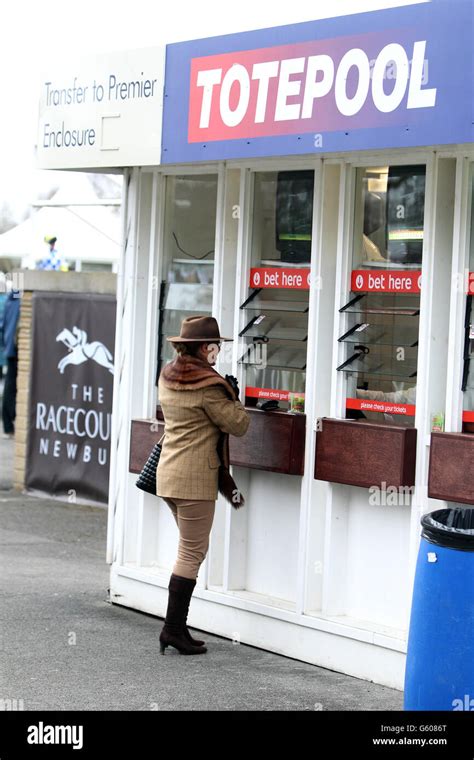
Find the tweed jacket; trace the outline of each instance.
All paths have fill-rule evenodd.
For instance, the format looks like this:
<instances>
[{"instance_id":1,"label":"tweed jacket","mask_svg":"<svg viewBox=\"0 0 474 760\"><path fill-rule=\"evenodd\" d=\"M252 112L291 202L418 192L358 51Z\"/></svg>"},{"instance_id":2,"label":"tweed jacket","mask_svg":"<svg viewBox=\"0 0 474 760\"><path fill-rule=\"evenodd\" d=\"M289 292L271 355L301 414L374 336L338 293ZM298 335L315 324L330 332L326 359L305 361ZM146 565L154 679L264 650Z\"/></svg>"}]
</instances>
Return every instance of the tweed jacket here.
<instances>
[{"instance_id":1,"label":"tweed jacket","mask_svg":"<svg viewBox=\"0 0 474 760\"><path fill-rule=\"evenodd\" d=\"M231 400L222 385L212 385L202 388L179 390L172 390L165 386L160 375L159 386L159 398L165 422L165 435L156 474L157 496L202 500L216 500L218 493L218 475L220 460L216 448L221 431L238 436L243 436L247 431L250 420L249 414L239 400Z\"/></svg>"}]
</instances>

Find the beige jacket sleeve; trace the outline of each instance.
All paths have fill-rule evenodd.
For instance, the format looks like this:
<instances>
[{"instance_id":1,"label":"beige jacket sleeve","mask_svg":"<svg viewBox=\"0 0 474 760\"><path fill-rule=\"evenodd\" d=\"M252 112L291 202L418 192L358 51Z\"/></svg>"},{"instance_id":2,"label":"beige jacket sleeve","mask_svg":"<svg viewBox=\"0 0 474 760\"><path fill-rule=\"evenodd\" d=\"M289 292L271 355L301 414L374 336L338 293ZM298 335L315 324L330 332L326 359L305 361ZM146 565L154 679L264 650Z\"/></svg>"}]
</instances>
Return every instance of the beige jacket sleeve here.
<instances>
[{"instance_id":1,"label":"beige jacket sleeve","mask_svg":"<svg viewBox=\"0 0 474 760\"><path fill-rule=\"evenodd\" d=\"M212 386L203 390L203 407L206 413L211 420L221 431L236 436L243 436L247 431L250 421L250 416L238 399L234 401L228 398L224 388L217 386Z\"/></svg>"}]
</instances>

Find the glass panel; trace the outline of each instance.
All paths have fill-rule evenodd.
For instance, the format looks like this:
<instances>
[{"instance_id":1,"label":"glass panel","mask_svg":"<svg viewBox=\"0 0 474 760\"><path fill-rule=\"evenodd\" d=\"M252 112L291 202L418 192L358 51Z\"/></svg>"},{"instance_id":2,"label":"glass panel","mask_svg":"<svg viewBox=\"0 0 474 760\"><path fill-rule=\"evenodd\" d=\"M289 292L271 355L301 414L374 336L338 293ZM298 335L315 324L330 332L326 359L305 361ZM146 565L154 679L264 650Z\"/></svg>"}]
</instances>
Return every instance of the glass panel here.
<instances>
[{"instance_id":1,"label":"glass panel","mask_svg":"<svg viewBox=\"0 0 474 760\"><path fill-rule=\"evenodd\" d=\"M359 314L363 313L409 316L419 316L419 296L415 296L384 293L379 294L371 293L365 294L358 294L349 301L341 310L341 312Z\"/></svg>"},{"instance_id":2,"label":"glass panel","mask_svg":"<svg viewBox=\"0 0 474 760\"><path fill-rule=\"evenodd\" d=\"M392 379L381 374L376 375L377 389L373 388L373 375L366 375L361 371L357 376L357 386L352 386L351 391L348 395L346 417L355 419L366 418L371 421L380 421L403 426L413 426L416 400L416 378L400 378ZM353 376L348 375L348 383L352 382Z\"/></svg>"},{"instance_id":3,"label":"glass panel","mask_svg":"<svg viewBox=\"0 0 474 760\"><path fill-rule=\"evenodd\" d=\"M183 282L175 282L164 285L164 299L163 308L166 310L174 309L175 310L188 311L196 313L200 312L209 313L212 309L212 296L213 288L212 284L187 283Z\"/></svg>"},{"instance_id":4,"label":"glass panel","mask_svg":"<svg viewBox=\"0 0 474 760\"><path fill-rule=\"evenodd\" d=\"M247 389L271 389L277 391L281 388L288 392L304 393L305 385L305 373L285 370L276 369L268 366L264 368L254 365L247 365L246 369ZM285 408L287 403L284 397L279 402L281 408ZM248 398L254 398L253 396Z\"/></svg>"},{"instance_id":5,"label":"glass panel","mask_svg":"<svg viewBox=\"0 0 474 760\"><path fill-rule=\"evenodd\" d=\"M163 257L163 277L160 296L160 324L158 374L163 363L173 358L174 350L165 337L179 334L182 319L193 314L207 315L212 313L212 304L217 195L218 175L189 175L166 178L166 188Z\"/></svg>"},{"instance_id":6,"label":"glass panel","mask_svg":"<svg viewBox=\"0 0 474 760\"><path fill-rule=\"evenodd\" d=\"M416 377L417 368L416 355L406 355L414 351L406 350L403 361L397 361L396 351L398 350L390 346L378 346L369 350L367 346L361 346L358 351L358 343L353 347L351 355L337 368L342 371L353 373L361 373L373 375L383 375L389 378L404 378L408 379Z\"/></svg>"},{"instance_id":7,"label":"glass panel","mask_svg":"<svg viewBox=\"0 0 474 760\"><path fill-rule=\"evenodd\" d=\"M253 225L252 230L252 257L254 265L267 264L310 264L314 176L314 171L286 171L284 172L255 173Z\"/></svg>"},{"instance_id":8,"label":"glass panel","mask_svg":"<svg viewBox=\"0 0 474 760\"><path fill-rule=\"evenodd\" d=\"M308 274L310 266L312 235L314 173L311 169L298 171L258 172L254 174L254 196L251 238L251 271L249 275L249 295L240 307L244 312L243 327L240 334L244 344L240 361L245 366L246 404L256 404L259 399L279 398L280 409L289 407L288 393L293 392L304 393L307 331L307 314L309 306Z\"/></svg>"},{"instance_id":9,"label":"glass panel","mask_svg":"<svg viewBox=\"0 0 474 760\"><path fill-rule=\"evenodd\" d=\"M277 312L272 312L274 313L254 315L242 331L240 335L253 338L258 337L271 339L307 341L307 317L303 314L280 314Z\"/></svg>"},{"instance_id":10,"label":"glass panel","mask_svg":"<svg viewBox=\"0 0 474 760\"><path fill-rule=\"evenodd\" d=\"M405 325L400 324L385 324L380 320L376 322L373 318L370 322L362 322L358 321L349 331L339 338L340 342L360 344L362 342L369 345L375 344L384 345L394 345L394 341L397 346L413 347L418 345L418 322L414 325L409 324Z\"/></svg>"},{"instance_id":11,"label":"glass panel","mask_svg":"<svg viewBox=\"0 0 474 760\"><path fill-rule=\"evenodd\" d=\"M347 403L346 416L350 418L365 418L375 421L387 421L393 424L410 425L414 423L420 302L419 277L422 267L424 228L424 208L426 167L422 165L364 167L357 170L352 277L352 295L340 312L346 315L344 329L338 341L346 346L345 357L337 369L346 375Z\"/></svg>"},{"instance_id":12,"label":"glass panel","mask_svg":"<svg viewBox=\"0 0 474 760\"><path fill-rule=\"evenodd\" d=\"M264 366L286 370L291 369L298 371L304 370L306 365L306 350L301 348L298 344L281 346L264 343L250 345L240 360L246 364L257 364L264 368Z\"/></svg>"},{"instance_id":13,"label":"glass panel","mask_svg":"<svg viewBox=\"0 0 474 760\"><path fill-rule=\"evenodd\" d=\"M353 268L384 269L420 269L422 264L425 185L426 166L422 165L416 166L395 166L361 169L357 170L357 188Z\"/></svg>"},{"instance_id":14,"label":"glass panel","mask_svg":"<svg viewBox=\"0 0 474 760\"><path fill-rule=\"evenodd\" d=\"M244 308L251 310L276 311L307 312L309 307L308 301L299 301L295 299L287 301L283 300L275 300L257 297L256 297L247 303Z\"/></svg>"}]
</instances>

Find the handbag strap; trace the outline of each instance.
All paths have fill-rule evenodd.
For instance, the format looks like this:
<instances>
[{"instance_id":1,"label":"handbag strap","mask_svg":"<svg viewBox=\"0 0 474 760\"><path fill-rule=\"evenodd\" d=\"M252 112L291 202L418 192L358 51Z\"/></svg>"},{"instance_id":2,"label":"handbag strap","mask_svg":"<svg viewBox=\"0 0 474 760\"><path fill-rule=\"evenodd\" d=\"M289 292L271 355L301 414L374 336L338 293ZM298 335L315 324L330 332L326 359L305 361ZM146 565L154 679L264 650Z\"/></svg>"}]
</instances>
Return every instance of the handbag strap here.
<instances>
[{"instance_id":1,"label":"handbag strap","mask_svg":"<svg viewBox=\"0 0 474 760\"><path fill-rule=\"evenodd\" d=\"M161 437L158 442L154 445L161 444L165 436L165 428L164 431ZM158 420L153 420L153 424L157 424Z\"/></svg>"}]
</instances>

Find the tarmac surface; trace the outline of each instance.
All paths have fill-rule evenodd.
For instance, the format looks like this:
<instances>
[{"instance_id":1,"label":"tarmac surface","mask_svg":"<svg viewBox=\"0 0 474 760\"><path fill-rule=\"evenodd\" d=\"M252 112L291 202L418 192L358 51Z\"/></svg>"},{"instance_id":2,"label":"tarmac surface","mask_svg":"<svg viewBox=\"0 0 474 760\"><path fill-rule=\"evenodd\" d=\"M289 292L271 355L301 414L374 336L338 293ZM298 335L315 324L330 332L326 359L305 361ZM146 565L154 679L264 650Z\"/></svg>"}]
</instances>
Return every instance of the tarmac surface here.
<instances>
[{"instance_id":1,"label":"tarmac surface","mask_svg":"<svg viewBox=\"0 0 474 760\"><path fill-rule=\"evenodd\" d=\"M13 440L0 440L0 700L17 700L23 710L85 710L298 711L331 710L354 711L402 710L401 692L205 633L208 650L205 655L186 657L169 647L160 657L158 639L163 619L108 603L109 567L105 562L107 510L19 493L12 489Z\"/></svg>"}]
</instances>

